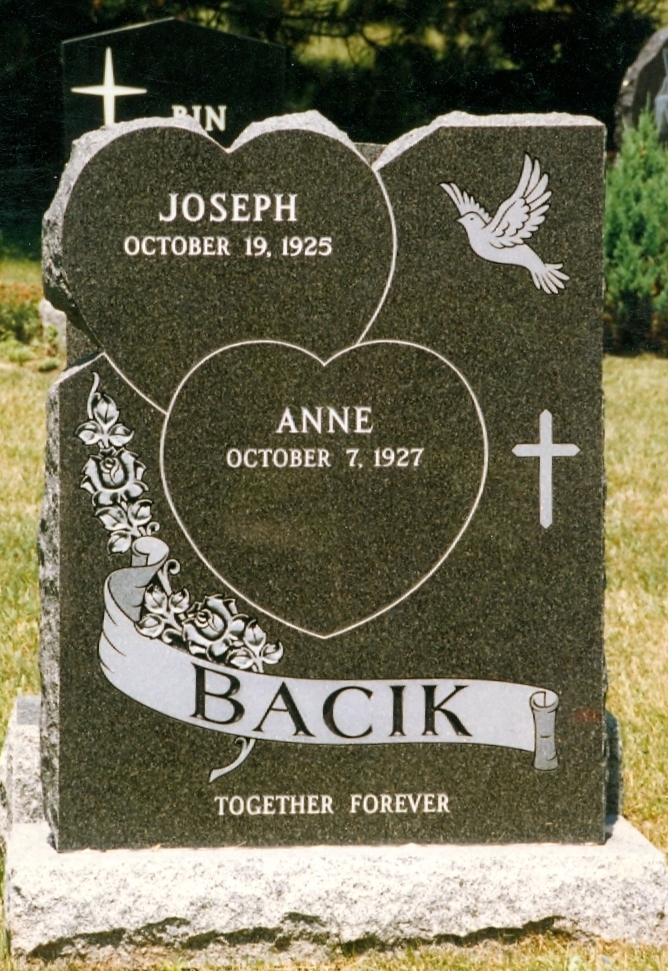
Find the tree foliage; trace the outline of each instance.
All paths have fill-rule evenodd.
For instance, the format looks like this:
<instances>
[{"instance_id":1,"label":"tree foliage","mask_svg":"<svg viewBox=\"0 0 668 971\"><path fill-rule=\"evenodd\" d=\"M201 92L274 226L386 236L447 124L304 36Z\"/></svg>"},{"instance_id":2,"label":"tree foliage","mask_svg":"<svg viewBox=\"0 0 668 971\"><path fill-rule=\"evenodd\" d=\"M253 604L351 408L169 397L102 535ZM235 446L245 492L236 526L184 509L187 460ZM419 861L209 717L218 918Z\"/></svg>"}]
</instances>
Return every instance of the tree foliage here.
<instances>
[{"instance_id":1,"label":"tree foliage","mask_svg":"<svg viewBox=\"0 0 668 971\"><path fill-rule=\"evenodd\" d=\"M203 10L200 5L170 0L172 12L285 45L296 54L289 95L294 106L318 107L357 139L384 142L448 110L468 110L473 112L564 111L592 114L605 122L612 133L615 102L623 74L655 27L657 0L220 0ZM334 48L348 56L328 62L309 57L309 51L326 52ZM155 4L148 0L131 0L148 17ZM127 6L122 0L114 0L116 8Z\"/></svg>"},{"instance_id":2,"label":"tree foliage","mask_svg":"<svg viewBox=\"0 0 668 971\"><path fill-rule=\"evenodd\" d=\"M652 113L648 110L641 115L637 129L625 131L622 147L615 165L608 174L605 226L606 294L606 317L612 349L631 351L641 349L668 350L668 151L660 144Z\"/></svg>"},{"instance_id":3,"label":"tree foliage","mask_svg":"<svg viewBox=\"0 0 668 971\"><path fill-rule=\"evenodd\" d=\"M357 140L385 142L443 112L456 109L480 113L560 110L594 114L612 128L614 105L623 73L653 29L657 0L272 0L211 0L204 4L188 0L0 0L0 168L5 174L0 190L11 194L11 171L35 169L35 179L21 190L26 203L42 190L40 205L49 200L60 163L60 115L59 44L66 38L168 16L176 16L286 45L291 53L287 108L295 109L318 108Z\"/></svg>"}]
</instances>

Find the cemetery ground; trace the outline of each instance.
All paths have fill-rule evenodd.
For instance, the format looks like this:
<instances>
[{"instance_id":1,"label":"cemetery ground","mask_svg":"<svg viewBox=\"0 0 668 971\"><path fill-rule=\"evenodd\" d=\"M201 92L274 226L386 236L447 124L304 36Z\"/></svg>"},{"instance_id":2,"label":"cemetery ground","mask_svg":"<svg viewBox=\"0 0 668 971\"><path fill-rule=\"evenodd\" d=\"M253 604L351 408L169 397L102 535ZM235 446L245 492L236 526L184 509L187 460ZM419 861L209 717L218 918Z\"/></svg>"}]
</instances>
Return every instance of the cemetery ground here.
<instances>
[{"instance_id":1,"label":"cemetery ground","mask_svg":"<svg viewBox=\"0 0 668 971\"><path fill-rule=\"evenodd\" d=\"M19 364L27 364L44 372L55 370L60 364L55 332L43 335L37 306L42 295L40 265L35 261L24 257L16 258L3 252L0 239L0 361Z\"/></svg>"},{"instance_id":2,"label":"cemetery ground","mask_svg":"<svg viewBox=\"0 0 668 971\"><path fill-rule=\"evenodd\" d=\"M668 853L668 575L668 395L668 360L643 355L635 358L607 357L604 367L606 402L606 456L608 480L606 641L609 676L608 708L620 719L624 746L625 815L661 850ZM42 486L45 396L56 371L39 370L48 356L42 345L34 343L30 355L19 359L0 345L0 628L3 634L0 652L0 730L2 735L16 694L38 692L37 651L39 613L35 540ZM328 967L341 971L354 967L364 971L435 971L442 969L494 969L586 971L590 969L668 969L668 949L576 942L535 927L535 933L516 939L471 941L463 948L446 943L440 948L417 948L388 953L361 950L333 961ZM9 263L0 268L0 280L37 286L35 264ZM198 963L193 956L175 958L163 968L192 967ZM0 969L12 967L7 957L0 959Z\"/></svg>"}]
</instances>

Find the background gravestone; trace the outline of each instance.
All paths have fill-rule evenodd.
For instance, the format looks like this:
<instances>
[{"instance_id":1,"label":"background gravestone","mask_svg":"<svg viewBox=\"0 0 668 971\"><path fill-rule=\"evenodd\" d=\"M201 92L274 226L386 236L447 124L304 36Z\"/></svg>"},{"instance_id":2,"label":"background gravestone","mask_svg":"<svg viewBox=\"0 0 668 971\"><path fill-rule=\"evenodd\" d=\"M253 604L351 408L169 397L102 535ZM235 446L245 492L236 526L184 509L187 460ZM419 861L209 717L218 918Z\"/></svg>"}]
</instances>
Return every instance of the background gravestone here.
<instances>
[{"instance_id":1,"label":"background gravestone","mask_svg":"<svg viewBox=\"0 0 668 971\"><path fill-rule=\"evenodd\" d=\"M59 848L167 845L436 842L599 841L604 840L603 493L600 312L604 126L571 116L444 117L388 146L372 168L343 134L310 112L255 125L228 155L189 122L137 122L89 135L80 143L45 222L45 280L50 297L97 340L101 350L64 373L52 392L42 552L43 774L48 815Z\"/></svg>"},{"instance_id":2,"label":"background gravestone","mask_svg":"<svg viewBox=\"0 0 668 971\"><path fill-rule=\"evenodd\" d=\"M285 49L279 46L173 19L167 19L73 39L63 43L64 157L69 157L72 141L88 131L109 123L154 116L171 117L187 114L195 118L219 144L229 145L250 122L282 113L285 66Z\"/></svg>"},{"instance_id":3,"label":"background gravestone","mask_svg":"<svg viewBox=\"0 0 668 971\"><path fill-rule=\"evenodd\" d=\"M663 28L655 33L642 48L637 58L625 72L616 107L615 145L620 148L624 129L636 126L641 111L647 107L652 110L661 139L668 139L668 28Z\"/></svg>"}]
</instances>

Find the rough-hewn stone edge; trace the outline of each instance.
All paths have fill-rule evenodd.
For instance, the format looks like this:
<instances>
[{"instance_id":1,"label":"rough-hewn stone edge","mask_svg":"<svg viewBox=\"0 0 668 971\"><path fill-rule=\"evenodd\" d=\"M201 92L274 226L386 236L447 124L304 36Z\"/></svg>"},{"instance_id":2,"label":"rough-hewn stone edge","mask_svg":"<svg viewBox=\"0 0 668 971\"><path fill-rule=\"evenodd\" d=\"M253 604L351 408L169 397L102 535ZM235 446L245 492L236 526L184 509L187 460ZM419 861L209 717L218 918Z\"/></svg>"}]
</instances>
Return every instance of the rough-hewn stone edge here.
<instances>
[{"instance_id":1,"label":"rough-hewn stone edge","mask_svg":"<svg viewBox=\"0 0 668 971\"><path fill-rule=\"evenodd\" d=\"M72 323L91 336L85 321L79 312L71 292L62 261L62 235L64 218L68 203L76 182L84 168L95 155L113 141L131 132L147 128L162 127L178 128L194 131L208 139L209 137L201 126L191 117L177 118L145 118L103 127L87 133L73 143L71 157L63 172L57 191L49 208L43 217L42 230L42 265L44 293L48 301L57 309L65 313Z\"/></svg>"},{"instance_id":2,"label":"rough-hewn stone edge","mask_svg":"<svg viewBox=\"0 0 668 971\"><path fill-rule=\"evenodd\" d=\"M605 124L592 117L557 112L549 113L529 113L486 115L475 115L460 111L454 111L437 117L428 125L416 128L390 143L372 165L373 169L378 172L397 157L441 128L523 128L596 127L605 132Z\"/></svg>"},{"instance_id":3,"label":"rough-hewn stone edge","mask_svg":"<svg viewBox=\"0 0 668 971\"><path fill-rule=\"evenodd\" d=\"M350 137L327 118L315 110L270 117L260 122L251 122L237 138L228 150L231 154L254 139L264 135L279 131L309 131L338 141L347 147L357 155L363 155Z\"/></svg>"},{"instance_id":4,"label":"rough-hewn stone edge","mask_svg":"<svg viewBox=\"0 0 668 971\"><path fill-rule=\"evenodd\" d=\"M372 941L381 946L397 946L407 942L435 943L444 939L465 941L493 929L517 932L543 925L577 937L662 945L668 943L668 869L662 854L625 820L617 820L605 845L514 844L500 845L307 846L269 849L248 847L57 852L49 843L47 823L14 824L6 842L5 909L14 960L78 958L98 961L104 949L112 948L134 965L146 948L178 949L198 956L219 950L241 958L250 947L258 958L276 955L285 948L310 946L338 949Z\"/></svg>"},{"instance_id":5,"label":"rough-hewn stone edge","mask_svg":"<svg viewBox=\"0 0 668 971\"><path fill-rule=\"evenodd\" d=\"M96 342L80 329L73 325L68 318L66 326L66 339L67 361L68 368L74 366L84 359L101 352Z\"/></svg>"},{"instance_id":6,"label":"rough-hewn stone edge","mask_svg":"<svg viewBox=\"0 0 668 971\"><path fill-rule=\"evenodd\" d=\"M59 401L61 385L81 368L88 365L88 360L78 366L64 371L51 387L46 406L47 428L45 456L45 481L38 535L40 602L41 606L39 660L42 695L40 726L41 752L41 778L44 797L44 813L54 834L58 833L60 664L60 440Z\"/></svg>"},{"instance_id":7,"label":"rough-hewn stone edge","mask_svg":"<svg viewBox=\"0 0 668 971\"><path fill-rule=\"evenodd\" d=\"M40 724L41 752L41 769L45 814L54 832L58 830L58 786L60 651L60 584L59 580L60 562L60 491L59 486L60 452L59 387L61 378L52 385L47 400L46 411L47 429L45 455L45 472L44 491L38 533L40 604L40 634L39 657L42 697Z\"/></svg>"},{"instance_id":8,"label":"rough-hewn stone edge","mask_svg":"<svg viewBox=\"0 0 668 971\"><path fill-rule=\"evenodd\" d=\"M15 824L26 822L39 822L43 820L43 801L41 784L39 730L41 700L39 696L19 696L16 700L9 719L5 740L0 757L0 842L4 852L8 835Z\"/></svg>"},{"instance_id":9,"label":"rough-hewn stone edge","mask_svg":"<svg viewBox=\"0 0 668 971\"><path fill-rule=\"evenodd\" d=\"M93 340L79 328L75 327L63 312L56 308L44 297L40 302L39 310L43 328L54 327L58 330L58 347L61 352L65 352L68 366L71 366L85 357L98 352L99 348Z\"/></svg>"}]
</instances>

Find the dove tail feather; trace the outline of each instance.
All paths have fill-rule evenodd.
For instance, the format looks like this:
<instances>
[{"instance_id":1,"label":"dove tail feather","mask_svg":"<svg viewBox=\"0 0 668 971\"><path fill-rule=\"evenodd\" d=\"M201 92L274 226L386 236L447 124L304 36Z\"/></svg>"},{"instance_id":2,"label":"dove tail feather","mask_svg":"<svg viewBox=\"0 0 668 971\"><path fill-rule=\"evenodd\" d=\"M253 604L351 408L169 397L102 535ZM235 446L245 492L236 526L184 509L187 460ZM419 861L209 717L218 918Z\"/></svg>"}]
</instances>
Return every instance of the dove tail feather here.
<instances>
[{"instance_id":1,"label":"dove tail feather","mask_svg":"<svg viewBox=\"0 0 668 971\"><path fill-rule=\"evenodd\" d=\"M539 271L530 271L534 285L548 294L558 294L559 291L564 289L565 283L571 278L562 271L563 264L545 264L543 269Z\"/></svg>"}]
</instances>

